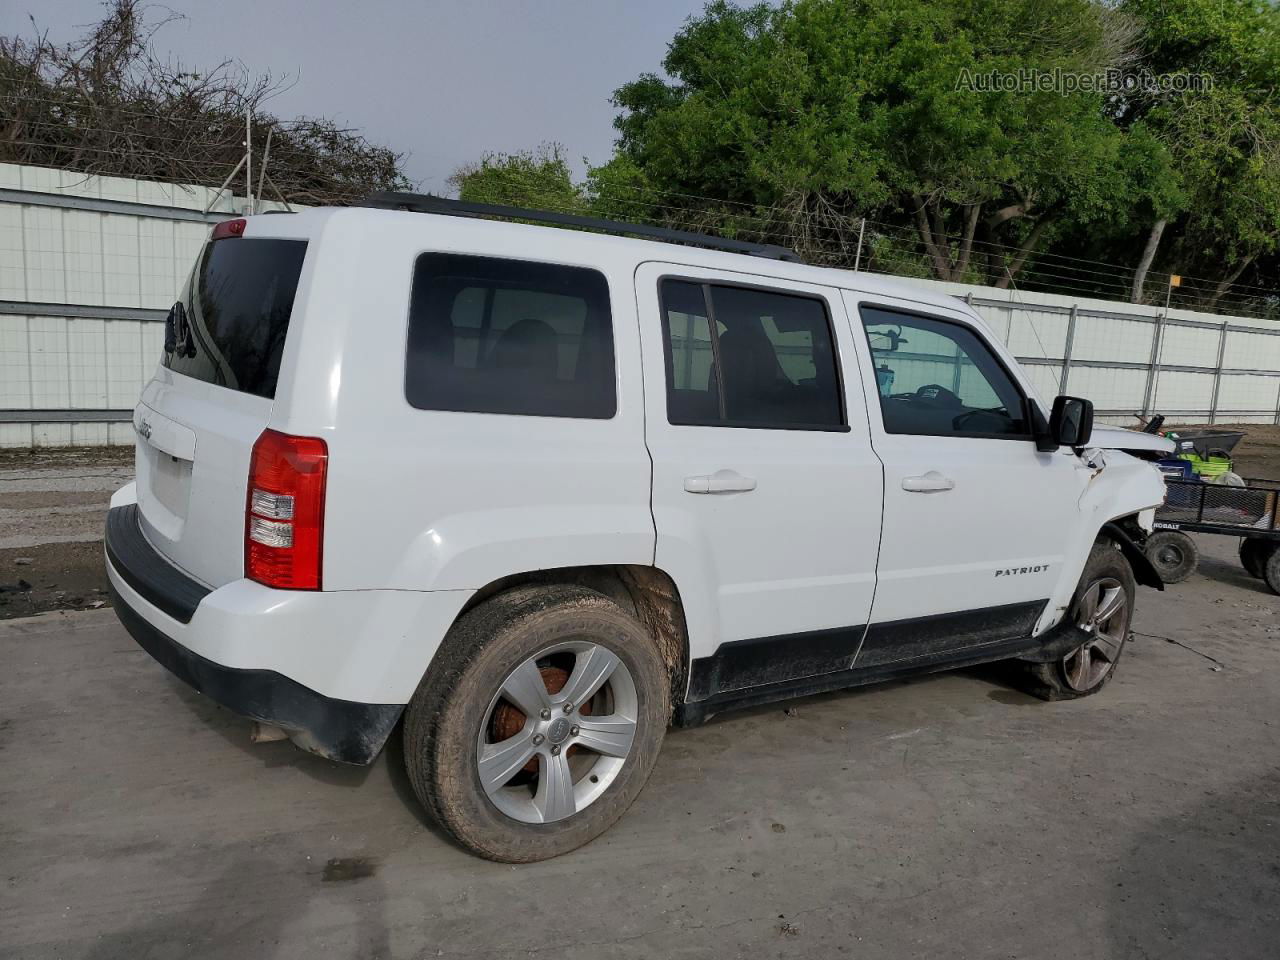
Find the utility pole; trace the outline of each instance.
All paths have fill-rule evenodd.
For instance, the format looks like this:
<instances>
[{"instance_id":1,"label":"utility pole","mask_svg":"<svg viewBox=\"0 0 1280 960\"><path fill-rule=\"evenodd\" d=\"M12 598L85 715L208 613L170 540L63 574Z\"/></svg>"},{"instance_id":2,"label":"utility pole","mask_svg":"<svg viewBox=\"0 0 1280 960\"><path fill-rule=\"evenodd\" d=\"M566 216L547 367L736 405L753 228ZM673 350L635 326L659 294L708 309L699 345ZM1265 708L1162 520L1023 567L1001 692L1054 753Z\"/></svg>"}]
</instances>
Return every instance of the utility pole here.
<instances>
[{"instance_id":1,"label":"utility pole","mask_svg":"<svg viewBox=\"0 0 1280 960\"><path fill-rule=\"evenodd\" d=\"M1163 314L1156 317L1151 353L1142 411L1144 416L1154 415L1158 389L1158 382L1165 327L1168 323L1172 288L1180 286L1181 276L1171 274L1167 284L1165 308Z\"/></svg>"},{"instance_id":2,"label":"utility pole","mask_svg":"<svg viewBox=\"0 0 1280 960\"><path fill-rule=\"evenodd\" d=\"M245 173L245 202L241 214L251 215L257 212L252 180L252 107L245 107L245 136L242 142L245 152L214 194L203 212L209 213L242 169ZM266 177L265 157L260 173L262 178ZM270 131L268 137L268 152L270 147Z\"/></svg>"},{"instance_id":3,"label":"utility pole","mask_svg":"<svg viewBox=\"0 0 1280 960\"><path fill-rule=\"evenodd\" d=\"M275 129L269 126L263 156L260 166L259 178L257 192L258 201L265 197L265 191L266 171L269 160L274 130Z\"/></svg>"},{"instance_id":4,"label":"utility pole","mask_svg":"<svg viewBox=\"0 0 1280 960\"><path fill-rule=\"evenodd\" d=\"M203 213L209 213L243 168L245 175L245 203L241 212L245 215L256 214L258 201L265 193L265 187L269 185L287 212L293 212L283 193L266 171L270 156L274 127L268 127L265 149L260 165L258 187L255 195L252 178L252 126L253 118L251 106L245 109L245 136L242 142L245 152L214 194L205 208Z\"/></svg>"},{"instance_id":5,"label":"utility pole","mask_svg":"<svg viewBox=\"0 0 1280 960\"><path fill-rule=\"evenodd\" d=\"M252 114L251 107L246 106L245 116L246 124L246 131L244 144L245 148L245 170L246 196L245 213L251 215L255 213L252 178Z\"/></svg>"}]
</instances>

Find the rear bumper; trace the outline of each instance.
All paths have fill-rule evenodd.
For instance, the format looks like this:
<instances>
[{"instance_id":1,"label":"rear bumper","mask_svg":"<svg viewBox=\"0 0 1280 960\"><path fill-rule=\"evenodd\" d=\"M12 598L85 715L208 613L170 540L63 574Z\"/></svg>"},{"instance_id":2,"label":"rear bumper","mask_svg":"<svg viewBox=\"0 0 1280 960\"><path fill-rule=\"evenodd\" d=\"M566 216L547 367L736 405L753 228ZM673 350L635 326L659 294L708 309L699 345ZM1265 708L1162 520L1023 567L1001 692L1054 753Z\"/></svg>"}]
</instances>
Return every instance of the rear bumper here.
<instances>
[{"instance_id":1,"label":"rear bumper","mask_svg":"<svg viewBox=\"0 0 1280 960\"><path fill-rule=\"evenodd\" d=\"M280 591L241 579L211 590L171 564L155 550L139 528L136 505L122 495L109 512L105 538L106 567L118 619L142 647L182 681L236 713L286 730L297 746L322 756L347 763L369 763L376 757L429 664L439 642L472 591Z\"/></svg>"},{"instance_id":2,"label":"rear bumper","mask_svg":"<svg viewBox=\"0 0 1280 960\"><path fill-rule=\"evenodd\" d=\"M331 760L354 764L368 764L375 759L404 709L403 705L367 704L328 698L272 670L230 668L196 654L163 633L134 610L112 584L111 593L117 617L141 647L169 671L197 691L239 715L285 729L298 746Z\"/></svg>"}]
</instances>

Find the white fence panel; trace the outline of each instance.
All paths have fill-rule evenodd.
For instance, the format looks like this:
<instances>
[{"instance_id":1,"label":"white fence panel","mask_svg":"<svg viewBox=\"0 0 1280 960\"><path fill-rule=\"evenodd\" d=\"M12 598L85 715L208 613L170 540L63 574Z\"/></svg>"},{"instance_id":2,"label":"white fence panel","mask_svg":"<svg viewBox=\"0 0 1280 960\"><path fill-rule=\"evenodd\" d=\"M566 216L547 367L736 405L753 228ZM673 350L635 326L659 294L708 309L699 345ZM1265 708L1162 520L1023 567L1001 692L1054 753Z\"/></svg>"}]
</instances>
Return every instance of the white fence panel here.
<instances>
[{"instance_id":1,"label":"white fence panel","mask_svg":"<svg viewBox=\"0 0 1280 960\"><path fill-rule=\"evenodd\" d=\"M1072 354L1073 359L1095 361L1117 361L1131 363L1146 364L1150 361L1152 340L1156 327L1155 322L1144 322L1089 315L1077 316L1077 325Z\"/></svg>"},{"instance_id":2,"label":"white fence panel","mask_svg":"<svg viewBox=\"0 0 1280 960\"><path fill-rule=\"evenodd\" d=\"M0 163L0 446L132 443L128 414L159 358L163 335L162 320L214 223L234 214L243 201L224 194L210 215L202 213L216 193L211 188L157 183Z\"/></svg>"},{"instance_id":3,"label":"white fence panel","mask_svg":"<svg viewBox=\"0 0 1280 960\"><path fill-rule=\"evenodd\" d=\"M1233 384L1225 394L1230 378L1244 376L1251 381L1274 380L1280 389L1280 324L1260 319L1205 314L1026 291L1015 292L927 280L908 281L959 296L971 304L1022 361L1042 396L1059 390L1091 398L1097 407L1100 420L1135 426L1134 413L1165 413L1172 422L1280 422L1280 402L1274 392L1257 384L1245 391ZM1049 370L1060 372L1065 364L1067 374L1050 384ZM1158 338L1158 356L1152 356Z\"/></svg>"},{"instance_id":4,"label":"white fence panel","mask_svg":"<svg viewBox=\"0 0 1280 960\"><path fill-rule=\"evenodd\" d=\"M215 193L211 188L140 181L0 163L0 446L131 443L130 411L158 359L163 336L161 321L213 224L240 209L242 201L224 194L208 216L203 213ZM1100 419L1132 425L1134 412L1164 412L1174 421L1280 422L1280 325L1254 318L1227 317L1083 298L919 280L906 281L967 299L1023 363L1036 390L1045 401L1063 391L1093 399Z\"/></svg>"}]
</instances>

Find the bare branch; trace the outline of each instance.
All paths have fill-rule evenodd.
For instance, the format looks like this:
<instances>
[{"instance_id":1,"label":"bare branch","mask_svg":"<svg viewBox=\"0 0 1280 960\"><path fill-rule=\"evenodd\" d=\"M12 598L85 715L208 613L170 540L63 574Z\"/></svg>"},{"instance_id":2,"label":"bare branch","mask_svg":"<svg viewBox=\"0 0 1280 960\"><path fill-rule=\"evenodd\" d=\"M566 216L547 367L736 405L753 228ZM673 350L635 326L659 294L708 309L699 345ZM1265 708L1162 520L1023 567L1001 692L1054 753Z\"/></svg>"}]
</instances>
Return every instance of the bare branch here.
<instances>
[{"instance_id":1,"label":"bare branch","mask_svg":"<svg viewBox=\"0 0 1280 960\"><path fill-rule=\"evenodd\" d=\"M402 171L403 156L325 118L277 119L263 105L291 85L292 78L252 74L236 60L226 60L207 70L195 70L151 52L155 33L181 15L171 14L150 22L140 0L112 0L103 19L78 41L58 45L36 28L33 37L0 36L0 162L24 163L149 180L218 185L243 154L245 111L253 112L253 142L259 150L273 132L269 175L283 196L310 203L349 203L376 189L404 189L410 186Z\"/></svg>"}]
</instances>

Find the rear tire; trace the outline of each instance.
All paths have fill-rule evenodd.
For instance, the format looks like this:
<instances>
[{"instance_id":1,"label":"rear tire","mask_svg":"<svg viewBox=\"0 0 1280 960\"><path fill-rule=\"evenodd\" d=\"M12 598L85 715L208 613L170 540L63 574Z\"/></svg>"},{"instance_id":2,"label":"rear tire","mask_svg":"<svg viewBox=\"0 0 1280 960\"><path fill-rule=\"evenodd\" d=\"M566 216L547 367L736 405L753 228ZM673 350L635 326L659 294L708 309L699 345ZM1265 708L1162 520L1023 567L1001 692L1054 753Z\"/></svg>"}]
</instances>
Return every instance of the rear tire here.
<instances>
[{"instance_id":1,"label":"rear tire","mask_svg":"<svg viewBox=\"0 0 1280 960\"><path fill-rule=\"evenodd\" d=\"M1117 547L1109 541L1100 541L1093 546L1068 614L1079 625L1090 625L1095 637L1059 661L1027 664L1028 692L1047 701L1076 699L1095 694L1111 679L1128 638L1134 607L1136 584L1131 567Z\"/></svg>"},{"instance_id":2,"label":"rear tire","mask_svg":"<svg viewBox=\"0 0 1280 960\"><path fill-rule=\"evenodd\" d=\"M531 862L558 856L591 841L619 819L640 792L654 767L670 715L670 684L659 652L640 624L604 595L579 586L554 585L519 588L497 595L465 614L452 628L405 713L405 764L417 797L451 836L476 854L502 862Z\"/></svg>"},{"instance_id":3,"label":"rear tire","mask_svg":"<svg viewBox=\"0 0 1280 960\"><path fill-rule=\"evenodd\" d=\"M1158 572L1164 584L1173 584L1185 581L1196 571L1199 561L1199 552L1194 540L1186 534L1179 531L1164 530L1155 532L1148 537L1144 546L1144 552Z\"/></svg>"},{"instance_id":4,"label":"rear tire","mask_svg":"<svg viewBox=\"0 0 1280 960\"><path fill-rule=\"evenodd\" d=\"M1255 538L1243 538L1239 547L1239 555L1242 567L1252 576L1258 579L1264 579L1266 564L1270 554L1275 548L1274 544L1266 540Z\"/></svg>"}]
</instances>

